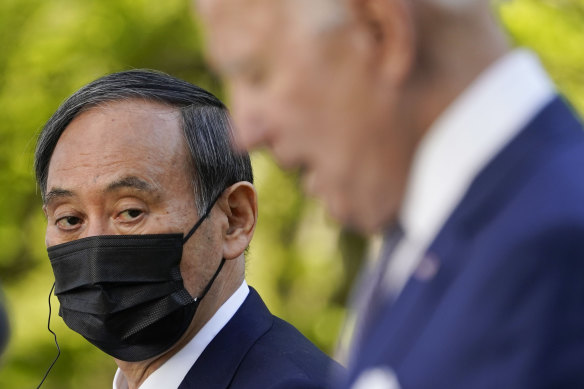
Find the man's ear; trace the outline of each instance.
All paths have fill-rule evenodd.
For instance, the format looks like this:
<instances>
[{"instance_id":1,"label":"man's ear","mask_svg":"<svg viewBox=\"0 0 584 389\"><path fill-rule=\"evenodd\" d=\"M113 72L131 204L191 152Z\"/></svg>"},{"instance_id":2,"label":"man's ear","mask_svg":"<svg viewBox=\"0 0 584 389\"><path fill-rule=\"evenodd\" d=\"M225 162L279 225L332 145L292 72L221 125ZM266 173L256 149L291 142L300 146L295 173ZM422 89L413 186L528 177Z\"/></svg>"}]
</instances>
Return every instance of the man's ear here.
<instances>
[{"instance_id":1,"label":"man's ear","mask_svg":"<svg viewBox=\"0 0 584 389\"><path fill-rule=\"evenodd\" d=\"M257 200L257 194L254 187L250 182L242 181L231 186L224 191L221 203L221 207L227 218L228 223L227 227L223 232L223 257L228 260L238 258L245 250L248 246L253 236L257 220L258 213Z\"/></svg>"},{"instance_id":2,"label":"man's ear","mask_svg":"<svg viewBox=\"0 0 584 389\"><path fill-rule=\"evenodd\" d=\"M349 0L349 7L357 23L361 26L367 37L368 44L373 50L374 54L373 59L375 65L387 81L394 85L398 85L404 82L411 71L416 53L415 31L411 11L405 0Z\"/></svg>"}]
</instances>

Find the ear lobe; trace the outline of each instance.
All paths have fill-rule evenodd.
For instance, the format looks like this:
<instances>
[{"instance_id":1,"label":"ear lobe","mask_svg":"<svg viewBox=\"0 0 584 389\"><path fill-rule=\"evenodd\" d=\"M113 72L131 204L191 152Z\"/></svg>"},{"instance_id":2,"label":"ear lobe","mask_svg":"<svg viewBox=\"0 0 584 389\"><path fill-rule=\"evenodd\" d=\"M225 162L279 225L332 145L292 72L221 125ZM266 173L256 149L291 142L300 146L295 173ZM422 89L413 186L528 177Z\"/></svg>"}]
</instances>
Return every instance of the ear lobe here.
<instances>
[{"instance_id":1,"label":"ear lobe","mask_svg":"<svg viewBox=\"0 0 584 389\"><path fill-rule=\"evenodd\" d=\"M255 189L251 183L242 181L235 184L225 190L223 204L224 212L227 218L227 226L223 233L223 257L228 260L238 258L245 250L248 246L253 236L257 220L257 215L258 211L257 204L257 195Z\"/></svg>"},{"instance_id":2,"label":"ear lobe","mask_svg":"<svg viewBox=\"0 0 584 389\"><path fill-rule=\"evenodd\" d=\"M363 26L376 53L374 60L384 76L391 84L398 85L404 82L411 70L415 53L415 35L413 25L413 20L405 0L350 0L351 9L359 23Z\"/></svg>"}]
</instances>

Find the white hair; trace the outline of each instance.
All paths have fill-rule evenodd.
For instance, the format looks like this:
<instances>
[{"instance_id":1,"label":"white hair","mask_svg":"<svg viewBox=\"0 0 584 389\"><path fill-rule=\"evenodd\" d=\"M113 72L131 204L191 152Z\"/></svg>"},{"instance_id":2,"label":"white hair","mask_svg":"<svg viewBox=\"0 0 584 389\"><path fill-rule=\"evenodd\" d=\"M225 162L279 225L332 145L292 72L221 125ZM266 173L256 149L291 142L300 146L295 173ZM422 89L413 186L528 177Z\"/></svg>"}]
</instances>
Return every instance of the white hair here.
<instances>
[{"instance_id":1,"label":"white hair","mask_svg":"<svg viewBox=\"0 0 584 389\"><path fill-rule=\"evenodd\" d=\"M286 0L287 12L296 13L300 21L311 27L315 28L319 31L327 31L345 23L348 14L346 6L347 0Z\"/></svg>"},{"instance_id":2,"label":"white hair","mask_svg":"<svg viewBox=\"0 0 584 389\"><path fill-rule=\"evenodd\" d=\"M345 23L348 18L348 0L285 0L286 10L292 14L296 13L299 20L309 26L314 27L319 31L325 32ZM481 8L490 3L499 3L510 0L403 0L407 2L417 2L422 5L430 6L442 12L456 14L461 14Z\"/></svg>"}]
</instances>

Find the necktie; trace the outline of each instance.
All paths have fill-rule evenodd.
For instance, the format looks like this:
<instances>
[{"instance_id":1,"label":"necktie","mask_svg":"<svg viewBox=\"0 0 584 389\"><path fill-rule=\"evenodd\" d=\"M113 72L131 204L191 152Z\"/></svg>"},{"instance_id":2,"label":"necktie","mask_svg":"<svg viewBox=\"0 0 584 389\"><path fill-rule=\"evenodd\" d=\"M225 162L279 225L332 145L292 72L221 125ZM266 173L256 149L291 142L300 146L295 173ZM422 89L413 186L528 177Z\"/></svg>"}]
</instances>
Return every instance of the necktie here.
<instances>
[{"instance_id":1,"label":"necktie","mask_svg":"<svg viewBox=\"0 0 584 389\"><path fill-rule=\"evenodd\" d=\"M336 356L344 360L349 360L359 353L359 349L366 336L372 329L383 310L388 304L391 297L383 282L385 277L387 267L397 246L398 246L404 235L403 228L397 223L388 229L385 235L381 252L378 259L364 271L360 275L355 292L351 300L349 317L347 320L344 337L346 337L349 332L351 339L348 347L341 344L340 349Z\"/></svg>"}]
</instances>

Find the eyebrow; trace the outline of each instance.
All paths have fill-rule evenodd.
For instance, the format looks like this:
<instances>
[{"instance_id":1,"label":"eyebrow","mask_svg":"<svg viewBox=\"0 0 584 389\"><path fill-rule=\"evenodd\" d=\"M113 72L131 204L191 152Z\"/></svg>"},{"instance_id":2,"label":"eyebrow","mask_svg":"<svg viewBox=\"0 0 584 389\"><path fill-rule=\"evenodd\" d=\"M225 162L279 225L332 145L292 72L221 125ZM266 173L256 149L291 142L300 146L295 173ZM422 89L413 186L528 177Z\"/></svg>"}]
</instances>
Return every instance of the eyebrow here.
<instances>
[{"instance_id":1,"label":"eyebrow","mask_svg":"<svg viewBox=\"0 0 584 389\"><path fill-rule=\"evenodd\" d=\"M72 191L63 189L61 188L52 188L44 197L44 204L46 205L60 198L67 198L74 197L75 195Z\"/></svg>"}]
</instances>

